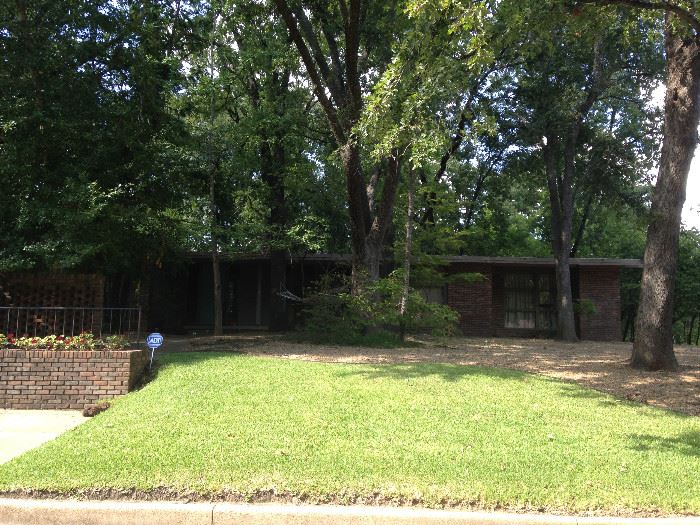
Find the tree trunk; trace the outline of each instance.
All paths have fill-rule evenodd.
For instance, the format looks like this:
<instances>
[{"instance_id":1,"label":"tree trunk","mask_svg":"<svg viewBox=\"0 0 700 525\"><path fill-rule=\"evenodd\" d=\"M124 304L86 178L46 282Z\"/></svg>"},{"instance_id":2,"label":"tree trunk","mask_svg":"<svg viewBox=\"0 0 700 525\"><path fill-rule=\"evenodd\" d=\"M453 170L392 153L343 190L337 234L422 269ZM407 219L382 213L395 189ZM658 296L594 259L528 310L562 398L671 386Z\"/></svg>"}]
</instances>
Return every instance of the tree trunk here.
<instances>
[{"instance_id":1,"label":"tree trunk","mask_svg":"<svg viewBox=\"0 0 700 525\"><path fill-rule=\"evenodd\" d=\"M211 254L213 281L214 335L223 335L223 318L222 295L219 245L218 238L219 212L216 202L216 173L218 169L213 134L213 128L216 114L215 101L215 93L213 88L210 93L209 104L209 130L207 139L208 143L209 183L209 199L211 247ZM208 53L208 63L210 78L213 83L215 66L213 37L214 39L214 31L211 32Z\"/></svg>"},{"instance_id":2,"label":"tree trunk","mask_svg":"<svg viewBox=\"0 0 700 525\"><path fill-rule=\"evenodd\" d=\"M286 300L278 293L286 288L286 253L282 250L275 250L270 253L270 285L271 289L269 319L269 329L273 331L285 331L288 327L288 322L286 304Z\"/></svg>"},{"instance_id":3,"label":"tree trunk","mask_svg":"<svg viewBox=\"0 0 700 525\"><path fill-rule=\"evenodd\" d=\"M665 47L667 59L666 80L666 93L664 107L664 133L658 177L652 200L651 215L644 255L644 265L632 356L630 364L636 368L651 370L676 370L678 365L673 349L673 309L681 217L689 169L698 141L697 130L700 119L700 43L698 37L683 39L676 36L667 28Z\"/></svg>"},{"instance_id":4,"label":"tree trunk","mask_svg":"<svg viewBox=\"0 0 700 525\"><path fill-rule=\"evenodd\" d=\"M557 338L564 341L574 342L578 341L578 337L576 333L571 284L569 257L568 249L565 249L555 256L555 273L557 288Z\"/></svg>"},{"instance_id":5,"label":"tree trunk","mask_svg":"<svg viewBox=\"0 0 700 525\"><path fill-rule=\"evenodd\" d=\"M695 325L696 317L697 316L693 315L690 320L689 327L686 336L686 344L691 345L692 343L692 339L694 327Z\"/></svg>"},{"instance_id":6,"label":"tree trunk","mask_svg":"<svg viewBox=\"0 0 700 525\"><path fill-rule=\"evenodd\" d=\"M634 310L626 307L625 316L625 320L623 332L623 341L628 341L628 334L630 335L629 339L632 340L632 336L631 332L634 324Z\"/></svg>"},{"instance_id":7,"label":"tree trunk","mask_svg":"<svg viewBox=\"0 0 700 525\"><path fill-rule=\"evenodd\" d=\"M213 284L214 292L214 335L223 335L223 321L222 298L221 276L220 269L220 257L218 251L218 246L213 246L212 253Z\"/></svg>"},{"instance_id":8,"label":"tree trunk","mask_svg":"<svg viewBox=\"0 0 700 525\"><path fill-rule=\"evenodd\" d=\"M352 294L358 293L362 288L364 280L369 277L378 278L378 268L377 264L379 256L376 247L367 246L367 237L369 226L369 201L363 181L359 148L355 143L351 142L344 145L341 149L341 155L346 182L350 220L352 255ZM374 248L374 253L368 253L368 248ZM363 201L366 201L366 214L365 205Z\"/></svg>"},{"instance_id":9,"label":"tree trunk","mask_svg":"<svg viewBox=\"0 0 700 525\"><path fill-rule=\"evenodd\" d=\"M569 260L570 260L572 219L573 211L573 197L570 184L559 182L559 176L556 155L558 143L554 136L548 136L546 145L543 150L550 199L551 211L552 246L555 260L555 275L557 291L557 339L573 342L578 340L575 327Z\"/></svg>"},{"instance_id":10,"label":"tree trunk","mask_svg":"<svg viewBox=\"0 0 700 525\"><path fill-rule=\"evenodd\" d=\"M282 331L288 329L287 307L286 300L278 293L286 288L286 252L284 247L287 243L284 234L287 228L287 207L284 183L284 173L286 156L282 140L278 138L273 144L265 143L260 154L263 161L262 172L262 178L269 190L270 212L268 217L270 249L269 328L275 331Z\"/></svg>"},{"instance_id":11,"label":"tree trunk","mask_svg":"<svg viewBox=\"0 0 700 525\"><path fill-rule=\"evenodd\" d=\"M209 189L211 232L211 256L213 276L214 335L223 335L223 319L222 296L219 247L217 236L218 221L215 200L215 173L212 169L209 179Z\"/></svg>"},{"instance_id":12,"label":"tree trunk","mask_svg":"<svg viewBox=\"0 0 700 525\"><path fill-rule=\"evenodd\" d=\"M408 305L410 290L411 259L412 253L413 229L414 201L414 169L410 167L408 173L408 185L407 206L406 229L404 259L404 272L403 287L400 308L400 338L402 342L405 338L406 329L408 317Z\"/></svg>"},{"instance_id":13,"label":"tree trunk","mask_svg":"<svg viewBox=\"0 0 700 525\"><path fill-rule=\"evenodd\" d=\"M353 129L359 120L363 104L363 76L360 70L361 61L360 40L362 35L363 5L362 0L352 0L340 3L341 22L344 30L344 62L339 59L337 42L331 32L320 30L329 46L330 57L326 56L318 44L319 39L313 26L306 17L304 9L292 8L287 0L275 0L275 4L287 27L291 39L295 44L310 80L317 99L327 119L341 157L346 183L351 235L352 261L352 293L357 294L361 292L365 280L379 277L386 232L390 226L397 184L390 179L392 175L392 159L385 159L379 165L389 164L382 190L381 201L376 211L370 208L370 202L374 202L375 183L370 182L368 187L363 174L358 137L354 135ZM328 62L329 57L334 65L330 69Z\"/></svg>"}]
</instances>

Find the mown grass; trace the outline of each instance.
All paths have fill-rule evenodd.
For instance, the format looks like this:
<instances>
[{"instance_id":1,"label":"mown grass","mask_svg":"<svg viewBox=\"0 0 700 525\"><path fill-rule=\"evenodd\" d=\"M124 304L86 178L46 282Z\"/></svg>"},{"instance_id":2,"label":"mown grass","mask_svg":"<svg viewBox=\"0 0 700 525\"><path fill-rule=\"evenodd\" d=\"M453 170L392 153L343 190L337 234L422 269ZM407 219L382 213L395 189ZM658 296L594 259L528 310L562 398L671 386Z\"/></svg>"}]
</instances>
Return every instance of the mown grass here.
<instances>
[{"instance_id":1,"label":"mown grass","mask_svg":"<svg viewBox=\"0 0 700 525\"><path fill-rule=\"evenodd\" d=\"M325 364L237 355L196 353L165 356L156 379L142 389L116 401L111 409L54 441L0 467L0 491L31 489L68 492L84 489L168 489L206 494L225 492L253 495L266 489L322 501L351 502L364 495L437 506L445 504L526 507L579 511L595 509L700 513L700 419L626 402L568 383L512 371L441 364L375 365Z\"/></svg>"}]
</instances>

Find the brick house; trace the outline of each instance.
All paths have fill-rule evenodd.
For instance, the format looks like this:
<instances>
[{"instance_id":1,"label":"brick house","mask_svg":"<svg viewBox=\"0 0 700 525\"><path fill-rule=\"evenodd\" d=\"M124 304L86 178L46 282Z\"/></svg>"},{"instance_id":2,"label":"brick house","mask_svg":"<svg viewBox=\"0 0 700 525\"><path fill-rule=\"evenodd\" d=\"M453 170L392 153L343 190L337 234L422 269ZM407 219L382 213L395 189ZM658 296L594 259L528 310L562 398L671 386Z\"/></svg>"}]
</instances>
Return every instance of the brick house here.
<instances>
[{"instance_id":1,"label":"brick house","mask_svg":"<svg viewBox=\"0 0 700 525\"><path fill-rule=\"evenodd\" d=\"M486 337L549 337L556 331L554 260L549 258L454 256L445 258L444 274L478 274L478 279L455 280L446 285L423 288L422 292L429 300L449 305L459 313L459 327L464 335ZM313 254L302 257L290 257L287 261L286 282L283 288L273 286L270 277L270 260L265 256L253 256L221 261L224 329L267 329L270 317L270 302L273 294L286 294L285 307L291 327L302 305L298 300L310 284L329 271L349 272L350 256L328 254ZM211 264L207 255L191 255L184 263L154 269L148 279L148 292L142 295L146 328L175 333L212 330L213 324L213 281ZM621 308L620 271L625 268L642 268L642 261L635 259L591 259L575 258L570 260L574 302L580 306L576 315L577 330L581 339L613 341L621 339ZM61 306L106 306L105 281L101 276L60 274L14 274L0 277L0 305Z\"/></svg>"},{"instance_id":2,"label":"brick house","mask_svg":"<svg viewBox=\"0 0 700 525\"><path fill-rule=\"evenodd\" d=\"M478 273L482 278L475 281L451 283L445 287L444 302L460 313L460 329L465 335L476 336L518 337L551 336L556 330L554 260L549 258L456 256L446 258L448 263L448 273ZM598 259L572 258L571 263L572 290L575 303L579 305L576 316L577 330L581 338L587 340L615 341L622 339L621 328L620 271L624 268L642 268L642 261L637 259Z\"/></svg>"},{"instance_id":3,"label":"brick house","mask_svg":"<svg viewBox=\"0 0 700 525\"><path fill-rule=\"evenodd\" d=\"M479 274L479 278L453 282L444 286L423 288L422 292L430 300L447 304L460 314L459 326L463 334L468 336L525 337L549 337L556 331L554 260L549 258L454 256L445 258L445 274L464 273ZM154 328L169 332L185 329L189 331L210 330L213 325L213 299L211 265L206 256L195 256L190 259L190 263L175 274L164 271L151 282L149 317ZM580 311L576 314L577 328L581 339L614 341L622 338L621 329L620 270L624 268L642 268L642 261L635 259L593 259L573 258L571 262L573 295ZM269 316L269 295L279 291L272 288L269 277L269 260L263 255L222 262L222 278L224 321L224 329L266 329ZM343 268L349 272L349 256L329 254L316 254L288 259L286 290L293 296L303 296L304 289L329 270ZM294 313L301 306L291 298L288 303L291 325Z\"/></svg>"}]
</instances>

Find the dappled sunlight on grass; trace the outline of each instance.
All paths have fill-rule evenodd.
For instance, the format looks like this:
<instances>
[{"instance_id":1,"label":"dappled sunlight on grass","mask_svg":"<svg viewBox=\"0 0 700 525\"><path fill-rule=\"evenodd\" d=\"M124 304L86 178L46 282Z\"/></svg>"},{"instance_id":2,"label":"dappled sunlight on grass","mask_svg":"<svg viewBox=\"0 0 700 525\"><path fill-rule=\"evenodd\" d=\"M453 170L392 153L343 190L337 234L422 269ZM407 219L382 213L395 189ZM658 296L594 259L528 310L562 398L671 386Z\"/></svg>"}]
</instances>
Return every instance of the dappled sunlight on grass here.
<instances>
[{"instance_id":1,"label":"dappled sunlight on grass","mask_svg":"<svg viewBox=\"0 0 700 525\"><path fill-rule=\"evenodd\" d=\"M145 494L241 500L271 499L315 502L420 504L434 506L537 508L563 511L700 512L700 487L688 483L700 469L700 458L697 454L700 420L618 399L566 382L512 370L447 363L360 364L314 363L291 359L199 352L162 356L156 379L115 403L111 409L43 447L0 467L0 491L29 489L109 496L137 490Z\"/></svg>"},{"instance_id":2,"label":"dappled sunlight on grass","mask_svg":"<svg viewBox=\"0 0 700 525\"><path fill-rule=\"evenodd\" d=\"M590 342L566 343L546 339L462 338L436 339L418 336L412 340L414 346L389 350L359 347L297 344L282 340L264 341L246 348L245 352L253 355L270 356L315 361L351 363L448 363L475 366L489 366L530 372L576 382L585 386L626 399L700 416L700 348L680 346L676 349L681 368L678 373L648 372L633 369L627 366L631 350L631 343Z\"/></svg>"}]
</instances>

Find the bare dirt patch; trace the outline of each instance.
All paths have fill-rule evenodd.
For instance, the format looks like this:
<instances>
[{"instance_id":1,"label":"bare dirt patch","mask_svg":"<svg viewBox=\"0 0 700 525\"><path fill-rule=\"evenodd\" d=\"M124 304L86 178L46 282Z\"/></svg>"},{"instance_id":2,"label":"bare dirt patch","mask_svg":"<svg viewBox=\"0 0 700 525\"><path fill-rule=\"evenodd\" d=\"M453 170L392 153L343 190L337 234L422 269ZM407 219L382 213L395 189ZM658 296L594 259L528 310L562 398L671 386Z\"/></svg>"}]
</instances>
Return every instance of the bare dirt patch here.
<instances>
[{"instance_id":1,"label":"bare dirt patch","mask_svg":"<svg viewBox=\"0 0 700 525\"><path fill-rule=\"evenodd\" d=\"M631 351L631 343L603 343L586 341L574 344L542 339L469 338L454 338L444 341L418 340L421 344L417 346L390 349L304 344L289 342L280 337L260 334L243 334L230 336L191 339L180 347L179 351L238 351L253 355L314 361L346 363L406 363L429 362L505 368L540 374L570 381L629 400L700 416L700 348L691 346L677 346L675 350L681 367L680 372L645 372L630 368L627 364Z\"/></svg>"}]
</instances>

